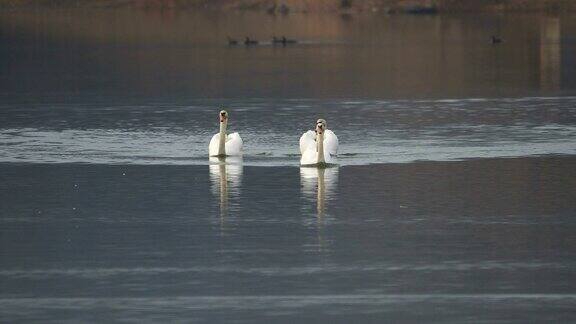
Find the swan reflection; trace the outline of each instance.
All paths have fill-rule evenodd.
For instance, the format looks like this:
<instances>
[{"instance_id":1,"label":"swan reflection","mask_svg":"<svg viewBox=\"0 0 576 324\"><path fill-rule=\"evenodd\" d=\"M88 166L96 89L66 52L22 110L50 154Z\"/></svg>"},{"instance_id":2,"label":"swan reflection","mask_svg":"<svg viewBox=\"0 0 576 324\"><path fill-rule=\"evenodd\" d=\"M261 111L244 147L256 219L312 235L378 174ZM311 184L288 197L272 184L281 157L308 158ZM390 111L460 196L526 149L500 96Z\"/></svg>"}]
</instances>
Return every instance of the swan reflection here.
<instances>
[{"instance_id":1,"label":"swan reflection","mask_svg":"<svg viewBox=\"0 0 576 324\"><path fill-rule=\"evenodd\" d=\"M228 214L228 201L230 196L238 196L240 191L243 170L242 159L241 157L228 157L224 158L214 157L210 157L209 169L212 191L215 196L219 197L220 217L220 225L224 226L225 221Z\"/></svg>"},{"instance_id":2,"label":"swan reflection","mask_svg":"<svg viewBox=\"0 0 576 324\"><path fill-rule=\"evenodd\" d=\"M320 218L324 216L325 210L326 199L329 199L335 194L338 177L338 167L328 168L317 168L301 167L300 170L302 189L304 196L313 200L315 198L317 205L317 209L318 217Z\"/></svg>"},{"instance_id":3,"label":"swan reflection","mask_svg":"<svg viewBox=\"0 0 576 324\"><path fill-rule=\"evenodd\" d=\"M300 169L302 193L304 197L312 201L316 200L316 221L317 225L318 248L320 252L324 251L326 244L324 233L324 226L327 220L325 216L326 208L326 201L332 199L336 192L338 179L338 167L328 168L319 168L301 167Z\"/></svg>"}]
</instances>

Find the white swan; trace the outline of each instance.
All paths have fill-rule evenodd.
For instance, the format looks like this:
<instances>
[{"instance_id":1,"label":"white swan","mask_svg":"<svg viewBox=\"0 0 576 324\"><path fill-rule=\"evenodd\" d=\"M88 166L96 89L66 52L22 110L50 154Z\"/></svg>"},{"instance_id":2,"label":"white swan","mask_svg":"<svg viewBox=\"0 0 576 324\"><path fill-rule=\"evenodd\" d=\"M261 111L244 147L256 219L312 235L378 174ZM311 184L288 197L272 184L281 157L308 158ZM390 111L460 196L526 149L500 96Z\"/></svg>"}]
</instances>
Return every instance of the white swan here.
<instances>
[{"instance_id":1,"label":"white swan","mask_svg":"<svg viewBox=\"0 0 576 324\"><path fill-rule=\"evenodd\" d=\"M225 110L221 110L219 114L220 126L220 132L214 135L211 140L209 146L209 156L216 156L221 157L242 155L242 150L243 142L240 136L237 132L227 135L226 131L228 119L228 114Z\"/></svg>"},{"instance_id":2,"label":"white swan","mask_svg":"<svg viewBox=\"0 0 576 324\"><path fill-rule=\"evenodd\" d=\"M326 122L324 119L317 119L315 131L308 131L302 135L300 139L301 165L314 165L321 166L335 163L335 156L337 155L338 145L338 138L332 131L327 129Z\"/></svg>"}]
</instances>

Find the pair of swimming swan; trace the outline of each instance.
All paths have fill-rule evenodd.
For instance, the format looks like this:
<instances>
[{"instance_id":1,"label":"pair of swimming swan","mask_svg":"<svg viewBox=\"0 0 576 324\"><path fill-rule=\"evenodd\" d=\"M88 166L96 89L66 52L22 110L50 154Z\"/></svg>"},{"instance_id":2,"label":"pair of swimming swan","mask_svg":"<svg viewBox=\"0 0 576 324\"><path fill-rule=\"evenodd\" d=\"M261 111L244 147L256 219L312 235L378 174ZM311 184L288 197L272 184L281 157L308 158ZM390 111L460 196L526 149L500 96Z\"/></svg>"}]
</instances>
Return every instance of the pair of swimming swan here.
<instances>
[{"instance_id":1,"label":"pair of swimming swan","mask_svg":"<svg viewBox=\"0 0 576 324\"><path fill-rule=\"evenodd\" d=\"M323 165L334 164L338 148L338 139L334 132L328 129L325 119L318 119L314 131L310 130L304 133L300 138L299 143L301 156L300 165ZM224 110L219 112L220 131L212 137L209 146L209 155L216 157L237 156L242 154L243 141L237 132L227 134L228 113Z\"/></svg>"}]
</instances>

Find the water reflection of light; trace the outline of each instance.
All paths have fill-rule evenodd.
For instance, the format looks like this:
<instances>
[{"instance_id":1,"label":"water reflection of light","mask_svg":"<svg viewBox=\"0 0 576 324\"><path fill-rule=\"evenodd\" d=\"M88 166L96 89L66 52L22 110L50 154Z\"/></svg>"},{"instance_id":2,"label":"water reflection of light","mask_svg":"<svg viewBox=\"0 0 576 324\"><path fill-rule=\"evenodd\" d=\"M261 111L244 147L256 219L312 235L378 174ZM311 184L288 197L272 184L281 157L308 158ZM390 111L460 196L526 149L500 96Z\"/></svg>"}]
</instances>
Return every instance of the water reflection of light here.
<instances>
[{"instance_id":1,"label":"water reflection of light","mask_svg":"<svg viewBox=\"0 0 576 324\"><path fill-rule=\"evenodd\" d=\"M300 170L302 189L303 196L311 200L316 200L316 217L318 246L319 252L323 252L325 250L326 242L324 230L327 221L326 212L326 201L333 199L336 192L338 177L338 167L328 168L319 168L301 167Z\"/></svg>"},{"instance_id":2,"label":"water reflection of light","mask_svg":"<svg viewBox=\"0 0 576 324\"><path fill-rule=\"evenodd\" d=\"M556 17L544 17L541 22L540 29L540 85L542 90L559 90L561 85L561 31L560 18Z\"/></svg>"},{"instance_id":3,"label":"water reflection of light","mask_svg":"<svg viewBox=\"0 0 576 324\"><path fill-rule=\"evenodd\" d=\"M220 219L220 225L223 230L229 211L229 198L238 196L240 192L243 169L242 161L242 157L230 157L224 158L210 157L209 173L212 186L212 191L215 196L219 197Z\"/></svg>"}]
</instances>

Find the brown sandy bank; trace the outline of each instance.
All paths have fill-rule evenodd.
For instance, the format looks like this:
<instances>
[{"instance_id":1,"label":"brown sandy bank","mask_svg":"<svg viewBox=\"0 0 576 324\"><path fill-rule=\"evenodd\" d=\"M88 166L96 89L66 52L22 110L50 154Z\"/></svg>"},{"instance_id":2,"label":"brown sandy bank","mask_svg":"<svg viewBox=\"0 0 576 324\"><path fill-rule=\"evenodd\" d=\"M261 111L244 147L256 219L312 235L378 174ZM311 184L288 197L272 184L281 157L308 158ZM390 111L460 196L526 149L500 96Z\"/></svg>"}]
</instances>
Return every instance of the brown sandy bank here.
<instances>
[{"instance_id":1,"label":"brown sandy bank","mask_svg":"<svg viewBox=\"0 0 576 324\"><path fill-rule=\"evenodd\" d=\"M263 11L273 14L331 12L340 13L369 12L428 14L448 12L557 12L576 11L576 1L568 0L0 0L0 8L26 8L35 7L68 8L80 7L97 8L124 8L129 7L147 9L186 9L197 10L234 11L248 10Z\"/></svg>"}]
</instances>

